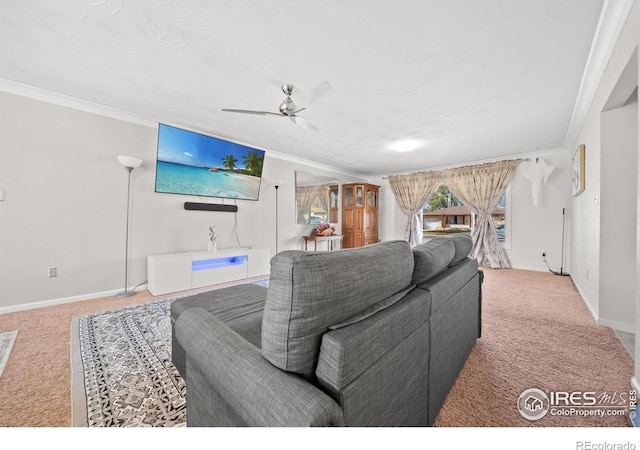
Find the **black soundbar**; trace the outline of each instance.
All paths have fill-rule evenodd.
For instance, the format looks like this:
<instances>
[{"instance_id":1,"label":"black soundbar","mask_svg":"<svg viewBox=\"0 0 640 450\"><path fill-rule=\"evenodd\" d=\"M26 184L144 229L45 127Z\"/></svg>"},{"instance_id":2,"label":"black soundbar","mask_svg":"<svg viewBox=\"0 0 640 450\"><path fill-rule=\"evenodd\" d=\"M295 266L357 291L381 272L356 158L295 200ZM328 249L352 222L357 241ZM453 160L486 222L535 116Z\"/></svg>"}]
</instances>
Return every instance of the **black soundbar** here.
<instances>
[{"instance_id":1,"label":"black soundbar","mask_svg":"<svg viewBox=\"0 0 640 450\"><path fill-rule=\"evenodd\" d=\"M184 210L191 210L214 211L237 212L238 208L237 205L233 205L215 204L206 203L184 202Z\"/></svg>"}]
</instances>

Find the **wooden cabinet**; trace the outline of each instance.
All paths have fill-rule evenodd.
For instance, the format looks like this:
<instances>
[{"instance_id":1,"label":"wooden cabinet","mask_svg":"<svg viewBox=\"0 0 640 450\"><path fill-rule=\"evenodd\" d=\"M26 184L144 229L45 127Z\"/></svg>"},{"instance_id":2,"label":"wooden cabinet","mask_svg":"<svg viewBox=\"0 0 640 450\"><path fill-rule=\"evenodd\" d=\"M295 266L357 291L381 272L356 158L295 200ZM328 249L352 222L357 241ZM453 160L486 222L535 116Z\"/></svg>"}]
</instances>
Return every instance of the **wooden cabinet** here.
<instances>
[{"instance_id":1,"label":"wooden cabinet","mask_svg":"<svg viewBox=\"0 0 640 450\"><path fill-rule=\"evenodd\" d=\"M378 242L378 214L379 186L363 183L349 183L342 186L343 197L342 206L342 216L343 248L349 248L360 247Z\"/></svg>"}]
</instances>

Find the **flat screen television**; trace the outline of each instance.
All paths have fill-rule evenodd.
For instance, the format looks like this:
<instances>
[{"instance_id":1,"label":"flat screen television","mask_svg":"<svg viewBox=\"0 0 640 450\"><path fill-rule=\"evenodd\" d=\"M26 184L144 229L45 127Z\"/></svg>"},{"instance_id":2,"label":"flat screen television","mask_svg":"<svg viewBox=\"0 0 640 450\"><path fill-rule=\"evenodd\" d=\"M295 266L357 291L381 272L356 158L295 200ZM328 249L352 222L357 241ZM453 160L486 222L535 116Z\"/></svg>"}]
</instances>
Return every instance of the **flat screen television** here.
<instances>
[{"instance_id":1,"label":"flat screen television","mask_svg":"<svg viewBox=\"0 0 640 450\"><path fill-rule=\"evenodd\" d=\"M160 123L158 127L157 156L155 192L199 196L251 200L258 200L260 188L265 151Z\"/></svg>"}]
</instances>

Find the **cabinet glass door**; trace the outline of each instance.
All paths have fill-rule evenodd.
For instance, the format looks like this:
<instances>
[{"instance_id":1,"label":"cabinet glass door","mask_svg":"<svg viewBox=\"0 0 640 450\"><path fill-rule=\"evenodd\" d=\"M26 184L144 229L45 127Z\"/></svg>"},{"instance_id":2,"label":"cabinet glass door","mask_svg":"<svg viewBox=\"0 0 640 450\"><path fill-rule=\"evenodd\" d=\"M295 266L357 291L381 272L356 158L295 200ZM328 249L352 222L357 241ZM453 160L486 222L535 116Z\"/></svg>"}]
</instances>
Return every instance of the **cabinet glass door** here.
<instances>
[{"instance_id":1,"label":"cabinet glass door","mask_svg":"<svg viewBox=\"0 0 640 450\"><path fill-rule=\"evenodd\" d=\"M344 206L347 207L353 207L353 187L345 187L344 190Z\"/></svg>"},{"instance_id":2,"label":"cabinet glass door","mask_svg":"<svg viewBox=\"0 0 640 450\"><path fill-rule=\"evenodd\" d=\"M366 191L366 195L365 206L368 208L377 208L377 190L371 188L367 188Z\"/></svg>"},{"instance_id":3,"label":"cabinet glass door","mask_svg":"<svg viewBox=\"0 0 640 450\"><path fill-rule=\"evenodd\" d=\"M330 186L330 207L333 208L337 208L338 206L338 187L336 186Z\"/></svg>"},{"instance_id":4,"label":"cabinet glass door","mask_svg":"<svg viewBox=\"0 0 640 450\"><path fill-rule=\"evenodd\" d=\"M361 186L357 186L356 189L356 206L358 207L362 207L363 197L363 187Z\"/></svg>"}]
</instances>

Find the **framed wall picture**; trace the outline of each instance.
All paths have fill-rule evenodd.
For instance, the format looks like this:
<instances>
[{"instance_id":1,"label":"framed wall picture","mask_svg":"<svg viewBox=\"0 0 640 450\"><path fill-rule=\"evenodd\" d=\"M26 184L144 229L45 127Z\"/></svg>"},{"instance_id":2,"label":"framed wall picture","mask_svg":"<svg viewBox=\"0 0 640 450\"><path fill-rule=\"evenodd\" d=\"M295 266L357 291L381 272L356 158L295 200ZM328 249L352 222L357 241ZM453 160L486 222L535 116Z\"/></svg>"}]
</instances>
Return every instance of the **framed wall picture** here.
<instances>
[{"instance_id":1,"label":"framed wall picture","mask_svg":"<svg viewBox=\"0 0 640 450\"><path fill-rule=\"evenodd\" d=\"M585 145L580 145L576 151L573 156L572 167L573 167L572 174L572 190L573 196L577 196L585 190Z\"/></svg>"}]
</instances>

